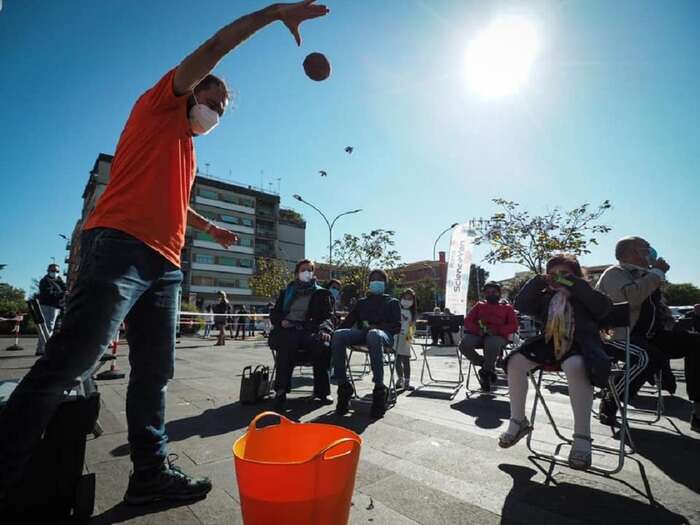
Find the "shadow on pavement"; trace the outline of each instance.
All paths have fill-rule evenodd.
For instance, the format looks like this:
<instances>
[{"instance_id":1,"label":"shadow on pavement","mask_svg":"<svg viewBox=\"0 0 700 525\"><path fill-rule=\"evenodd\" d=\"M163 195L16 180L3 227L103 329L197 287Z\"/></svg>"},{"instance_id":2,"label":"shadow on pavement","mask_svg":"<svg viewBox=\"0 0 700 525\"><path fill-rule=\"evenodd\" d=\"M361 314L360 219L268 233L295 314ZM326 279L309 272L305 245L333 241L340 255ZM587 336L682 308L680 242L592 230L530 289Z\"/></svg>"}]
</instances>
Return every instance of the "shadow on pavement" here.
<instances>
[{"instance_id":1,"label":"shadow on pavement","mask_svg":"<svg viewBox=\"0 0 700 525\"><path fill-rule=\"evenodd\" d=\"M160 502L147 505L133 506L121 502L100 514L91 518L87 523L91 525L107 525L115 523L119 523L139 517L158 513L170 509L188 505L194 503L190 501L188 502Z\"/></svg>"},{"instance_id":2,"label":"shadow on pavement","mask_svg":"<svg viewBox=\"0 0 700 525\"><path fill-rule=\"evenodd\" d=\"M698 472L697 459L700 455L700 440L680 435L635 427L632 431L632 437L636 446L636 452L654 464L670 478L696 493L700 494L700 473Z\"/></svg>"},{"instance_id":3,"label":"shadow on pavement","mask_svg":"<svg viewBox=\"0 0 700 525\"><path fill-rule=\"evenodd\" d=\"M475 418L475 423L478 427L486 429L492 429L500 427L504 420L508 420L510 416L510 411L509 402L496 399L489 395L481 395L477 397L463 400L453 404L450 407L467 415Z\"/></svg>"},{"instance_id":4,"label":"shadow on pavement","mask_svg":"<svg viewBox=\"0 0 700 525\"><path fill-rule=\"evenodd\" d=\"M544 485L530 480L538 472L528 467L501 463L498 468L513 478L513 486L505 500L501 514L501 524L528 523L528 508L538 511L544 511L582 523L614 523L615 525L632 524L636 525L644 523L659 525L689 524L686 518L667 509L661 505L649 503L579 484L553 481L554 485ZM539 520L545 521L540 514Z\"/></svg>"}]
</instances>

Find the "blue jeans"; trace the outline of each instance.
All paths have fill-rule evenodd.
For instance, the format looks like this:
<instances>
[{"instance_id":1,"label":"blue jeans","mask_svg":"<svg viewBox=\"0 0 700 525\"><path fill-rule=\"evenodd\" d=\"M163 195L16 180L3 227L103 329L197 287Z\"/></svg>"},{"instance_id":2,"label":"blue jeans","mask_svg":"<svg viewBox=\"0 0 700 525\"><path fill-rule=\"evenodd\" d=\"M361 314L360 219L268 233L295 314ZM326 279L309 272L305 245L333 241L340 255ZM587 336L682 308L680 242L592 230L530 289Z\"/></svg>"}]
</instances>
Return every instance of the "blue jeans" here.
<instances>
[{"instance_id":1,"label":"blue jeans","mask_svg":"<svg viewBox=\"0 0 700 525\"><path fill-rule=\"evenodd\" d=\"M127 392L126 409L131 457L136 471L158 468L167 454L167 438L165 430L165 407L167 382L173 376L177 301L182 275L181 271L162 256L135 238L113 229L99 228L83 232L81 242L81 259L78 276L67 305L61 330L46 343L46 355L37 361L14 391L0 417L0 485L10 485L17 481L53 414L77 378L90 370L104 352L122 322L126 320L131 370Z\"/></svg>"},{"instance_id":2,"label":"blue jeans","mask_svg":"<svg viewBox=\"0 0 700 525\"><path fill-rule=\"evenodd\" d=\"M348 346L357 345L366 345L369 351L370 361L373 377L373 382L378 385L383 383L384 370L383 365L383 347L392 346L393 342L393 336L382 330L376 329L366 330L355 328L349 329L340 329L335 331L331 344L332 350L334 370L334 376L339 386L348 381L347 377L346 362L346 350Z\"/></svg>"}]
</instances>

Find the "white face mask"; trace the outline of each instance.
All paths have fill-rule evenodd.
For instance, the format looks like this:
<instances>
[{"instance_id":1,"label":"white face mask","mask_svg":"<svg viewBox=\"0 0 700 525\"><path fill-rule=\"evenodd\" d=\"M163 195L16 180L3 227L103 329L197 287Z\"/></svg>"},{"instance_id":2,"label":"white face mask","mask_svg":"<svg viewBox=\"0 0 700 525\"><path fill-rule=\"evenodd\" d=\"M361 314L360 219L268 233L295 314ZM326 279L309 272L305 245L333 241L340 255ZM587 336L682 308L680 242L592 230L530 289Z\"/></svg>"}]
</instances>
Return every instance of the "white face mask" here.
<instances>
[{"instance_id":1,"label":"white face mask","mask_svg":"<svg viewBox=\"0 0 700 525\"><path fill-rule=\"evenodd\" d=\"M299 272L298 277L299 281L306 283L311 281L313 277L313 272L311 271L301 271L303 272Z\"/></svg>"},{"instance_id":2,"label":"white face mask","mask_svg":"<svg viewBox=\"0 0 700 525\"><path fill-rule=\"evenodd\" d=\"M58 276L58 272L48 272L48 275L52 278L56 278Z\"/></svg>"},{"instance_id":3,"label":"white face mask","mask_svg":"<svg viewBox=\"0 0 700 525\"><path fill-rule=\"evenodd\" d=\"M410 308L413 304L413 301L411 300L406 299L402 299L401 302L402 307L406 308Z\"/></svg>"},{"instance_id":4,"label":"white face mask","mask_svg":"<svg viewBox=\"0 0 700 525\"><path fill-rule=\"evenodd\" d=\"M207 106L207 105L198 103L195 96L196 104L190 109L189 118L191 126L192 132L197 135L206 135L219 124L219 117L218 113Z\"/></svg>"}]
</instances>

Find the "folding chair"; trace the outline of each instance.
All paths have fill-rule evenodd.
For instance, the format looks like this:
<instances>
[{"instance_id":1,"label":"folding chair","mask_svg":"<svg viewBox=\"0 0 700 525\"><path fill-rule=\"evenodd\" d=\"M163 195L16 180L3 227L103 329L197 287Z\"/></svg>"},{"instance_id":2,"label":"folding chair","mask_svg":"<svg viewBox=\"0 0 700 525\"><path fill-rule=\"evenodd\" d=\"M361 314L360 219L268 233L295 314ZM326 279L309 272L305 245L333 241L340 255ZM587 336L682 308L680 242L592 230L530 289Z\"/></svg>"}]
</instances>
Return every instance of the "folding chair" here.
<instances>
[{"instance_id":1,"label":"folding chair","mask_svg":"<svg viewBox=\"0 0 700 525\"><path fill-rule=\"evenodd\" d=\"M110 359L103 359L103 355L94 367L81 376L76 378L75 383L71 391L71 395L87 398L97 392L97 387L93 377L106 362L116 358L116 356L104 352ZM34 298L26 301L30 315L37 327L39 336L45 344L51 335L46 325L46 321L41 310L38 299ZM92 434L96 438L103 434L103 429L100 424L99 419L96 419Z\"/></svg>"},{"instance_id":2,"label":"folding chair","mask_svg":"<svg viewBox=\"0 0 700 525\"><path fill-rule=\"evenodd\" d=\"M630 365L630 350L629 303L615 303L611 312L602 324L602 328L623 328L625 333L624 346L625 357L624 388L622 400L614 389L614 379L612 373L609 380L609 385L621 417L621 427L619 435L619 447L610 447L592 444L593 451L616 454L618 459L616 466L609 468L593 466L586 470L607 476L618 473L623 468L625 457L633 453L634 448L629 431L627 412L629 397ZM541 403L543 408L556 435L563 442L556 446L557 451L564 445L572 445L573 440L562 435L541 392L541 384L544 367L540 367L530 373L530 379L535 389L535 399L533 403L530 423L534 428L538 404ZM529 450L538 458L546 460L559 465L568 466L568 459L556 454L546 453L536 450L533 446L533 432L529 432L526 441ZM627 451L626 446L628 442L631 448L631 452Z\"/></svg>"},{"instance_id":3,"label":"folding chair","mask_svg":"<svg viewBox=\"0 0 700 525\"><path fill-rule=\"evenodd\" d=\"M420 381L421 383L417 390L428 388L446 389L449 395L449 399L453 399L461 388L464 382L464 376L462 362L462 355L459 349L459 345L433 344L427 341L419 344L424 348L422 354L423 358ZM457 358L458 368L457 380L434 377L430 368L429 357L432 353L434 357L449 357L453 354L449 350L447 355L439 353L443 349L452 349ZM457 334L457 339L461 340L463 333L463 329L461 326ZM426 370L428 379L424 379Z\"/></svg>"},{"instance_id":4,"label":"folding chair","mask_svg":"<svg viewBox=\"0 0 700 525\"><path fill-rule=\"evenodd\" d=\"M645 409L628 407L628 413L645 414L652 414L654 419L642 418L628 417L626 421L631 422L652 425L660 421L664 413L664 404L661 383L661 372L659 369L654 376L655 382L652 392L655 398L655 409ZM649 360L646 350L635 345L629 344L630 354L636 356L636 362L630 368L630 381L634 380L647 367ZM609 341L605 346L620 349L624 349L624 343L617 341ZM594 410L594 415L599 418L601 416ZM618 397L621 392L617 391Z\"/></svg>"},{"instance_id":5,"label":"folding chair","mask_svg":"<svg viewBox=\"0 0 700 525\"><path fill-rule=\"evenodd\" d=\"M272 370L270 376L269 386L269 390L268 394L270 395L274 392L274 388L277 370L277 349L270 348L272 354L273 360L273 365ZM300 375L305 376L309 376L303 372L303 367L313 367L313 363L308 359L303 359L295 362L294 368L300 368ZM287 393L291 393L291 381L287 389Z\"/></svg>"},{"instance_id":6,"label":"folding chair","mask_svg":"<svg viewBox=\"0 0 700 525\"><path fill-rule=\"evenodd\" d=\"M472 374L476 375L477 373L476 367L471 361L467 359L468 363L465 386L467 397L474 394L485 395L508 395L507 387L501 391L499 391L497 386L493 384L490 392L485 392L480 389L474 389L470 388L471 378ZM501 374L496 370L499 368L498 363L503 361L506 355L519 346L519 341L517 342L510 342L502 348L496 362L497 364L495 373L496 373L498 379L502 380L506 378L505 374Z\"/></svg>"},{"instance_id":7,"label":"folding chair","mask_svg":"<svg viewBox=\"0 0 700 525\"><path fill-rule=\"evenodd\" d=\"M387 386L388 392L386 407L388 409L394 406L398 397L395 380L395 367L396 347L398 343L398 337L394 336L394 341L392 346L383 346L383 365L388 367L389 381ZM357 402L367 404L371 402L358 396L355 382L350 365L353 353L358 353L365 354L365 362L369 361L369 350L366 345L351 345L347 354L346 361L347 374L353 390L353 398Z\"/></svg>"}]
</instances>

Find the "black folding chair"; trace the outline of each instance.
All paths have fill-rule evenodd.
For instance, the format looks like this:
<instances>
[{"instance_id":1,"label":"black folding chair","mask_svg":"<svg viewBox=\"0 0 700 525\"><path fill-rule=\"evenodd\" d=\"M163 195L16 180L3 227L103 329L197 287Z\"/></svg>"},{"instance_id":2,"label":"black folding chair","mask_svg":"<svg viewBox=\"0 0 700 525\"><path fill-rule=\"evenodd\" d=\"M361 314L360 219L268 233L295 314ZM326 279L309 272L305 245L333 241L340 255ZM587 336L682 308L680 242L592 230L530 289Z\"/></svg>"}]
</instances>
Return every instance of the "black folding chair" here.
<instances>
[{"instance_id":1,"label":"black folding chair","mask_svg":"<svg viewBox=\"0 0 700 525\"><path fill-rule=\"evenodd\" d=\"M617 464L610 468L600 467L592 465L588 470L608 477L621 471L626 457L634 452L634 446L630 435L627 416L627 410L629 398L630 366L630 350L629 303L616 303L608 316L601 324L601 328L609 329L614 328L623 328L625 335L624 341L625 367L623 374L624 388L622 398L615 391L613 373L610 377L609 385L620 414L621 422L621 428L619 434L619 447L614 447L592 444L593 451L617 455ZM540 367L530 373L530 379L535 389L535 398L532 409L531 418L531 424L534 428L538 405L541 404L556 435L563 442L556 446L557 452L564 445L572 446L573 440L562 435L546 403L541 391L541 385L544 367ZM529 432L526 442L530 451L538 458L546 460L559 465L568 466L568 459L556 454L546 453L535 449L533 445L533 432ZM629 442L632 451L628 452L626 446Z\"/></svg>"},{"instance_id":2,"label":"black folding chair","mask_svg":"<svg viewBox=\"0 0 700 525\"><path fill-rule=\"evenodd\" d=\"M396 347L398 343L398 337L394 337L394 342L392 346L383 346L383 366L388 367L389 381L387 387L388 391L386 409L388 409L394 406L398 397L395 380L395 369ZM368 404L372 401L361 397L357 393L355 379L352 373L351 366L352 355L355 353L365 354L365 362L369 362L369 350L366 345L350 345L349 351L346 355L346 364L347 374L353 390L353 399L357 402L363 404Z\"/></svg>"}]
</instances>

